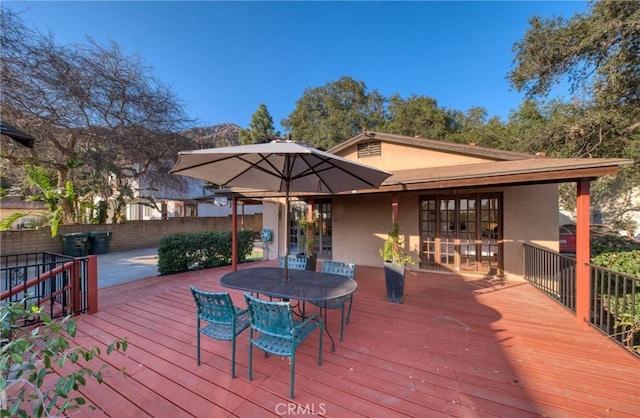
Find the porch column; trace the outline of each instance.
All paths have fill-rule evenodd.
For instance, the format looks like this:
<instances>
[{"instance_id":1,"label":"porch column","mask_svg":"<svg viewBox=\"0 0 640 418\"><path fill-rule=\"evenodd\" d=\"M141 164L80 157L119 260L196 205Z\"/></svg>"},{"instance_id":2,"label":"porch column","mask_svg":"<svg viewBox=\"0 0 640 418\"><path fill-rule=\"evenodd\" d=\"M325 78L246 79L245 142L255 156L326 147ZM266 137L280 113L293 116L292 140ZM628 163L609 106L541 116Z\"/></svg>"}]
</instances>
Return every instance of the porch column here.
<instances>
[{"instance_id":1,"label":"porch column","mask_svg":"<svg viewBox=\"0 0 640 418\"><path fill-rule=\"evenodd\" d=\"M309 221L311 223L313 219L313 210L314 198L312 197L306 201L307 205L307 212L306 217L308 222Z\"/></svg>"},{"instance_id":2,"label":"porch column","mask_svg":"<svg viewBox=\"0 0 640 418\"><path fill-rule=\"evenodd\" d=\"M97 255L89 255L87 262L87 305L89 314L94 314L98 312L98 280Z\"/></svg>"},{"instance_id":3,"label":"porch column","mask_svg":"<svg viewBox=\"0 0 640 418\"><path fill-rule=\"evenodd\" d=\"M588 265L590 261L590 180L585 178L578 181L577 186L576 229L576 317L577 325L581 327L586 327L589 320L590 296L590 269Z\"/></svg>"},{"instance_id":4,"label":"porch column","mask_svg":"<svg viewBox=\"0 0 640 418\"><path fill-rule=\"evenodd\" d=\"M395 192L392 196L392 225L398 222L398 216L399 218L398 211L399 211L398 206L398 196Z\"/></svg>"},{"instance_id":5,"label":"porch column","mask_svg":"<svg viewBox=\"0 0 640 418\"><path fill-rule=\"evenodd\" d=\"M232 197L232 232L231 230L232 238L232 271L237 271L237 262L238 258L237 251L237 243L238 239L237 237L238 233L237 226L237 202L236 197L234 194Z\"/></svg>"}]
</instances>

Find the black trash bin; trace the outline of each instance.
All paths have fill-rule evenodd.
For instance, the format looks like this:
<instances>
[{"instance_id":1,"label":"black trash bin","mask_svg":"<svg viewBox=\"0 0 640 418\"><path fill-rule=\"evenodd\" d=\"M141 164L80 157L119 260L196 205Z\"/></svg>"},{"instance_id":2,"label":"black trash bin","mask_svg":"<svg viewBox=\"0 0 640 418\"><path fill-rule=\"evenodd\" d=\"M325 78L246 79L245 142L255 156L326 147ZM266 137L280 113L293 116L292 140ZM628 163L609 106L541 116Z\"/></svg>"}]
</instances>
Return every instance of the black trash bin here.
<instances>
[{"instance_id":1,"label":"black trash bin","mask_svg":"<svg viewBox=\"0 0 640 418\"><path fill-rule=\"evenodd\" d=\"M111 231L90 231L89 235L91 239L91 244L89 254L95 255L96 254L103 254L108 253L109 249L109 243L111 239Z\"/></svg>"},{"instance_id":2,"label":"black trash bin","mask_svg":"<svg viewBox=\"0 0 640 418\"><path fill-rule=\"evenodd\" d=\"M71 233L63 235L63 254L74 257L83 257L88 255L89 249L89 235L86 233L77 232L79 233Z\"/></svg>"}]
</instances>

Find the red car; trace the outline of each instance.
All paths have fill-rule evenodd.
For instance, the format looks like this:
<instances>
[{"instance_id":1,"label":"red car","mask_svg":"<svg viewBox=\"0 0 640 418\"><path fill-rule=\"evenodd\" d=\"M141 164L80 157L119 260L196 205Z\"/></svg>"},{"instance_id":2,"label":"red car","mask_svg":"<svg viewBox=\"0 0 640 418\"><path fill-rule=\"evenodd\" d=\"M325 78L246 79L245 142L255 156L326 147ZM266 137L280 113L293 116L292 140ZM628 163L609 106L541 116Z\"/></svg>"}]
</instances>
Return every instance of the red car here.
<instances>
[{"instance_id":1,"label":"red car","mask_svg":"<svg viewBox=\"0 0 640 418\"><path fill-rule=\"evenodd\" d=\"M560 253L566 253L575 254L576 250L576 244L575 225L570 224L566 225L561 225L559 228L559 249Z\"/></svg>"}]
</instances>

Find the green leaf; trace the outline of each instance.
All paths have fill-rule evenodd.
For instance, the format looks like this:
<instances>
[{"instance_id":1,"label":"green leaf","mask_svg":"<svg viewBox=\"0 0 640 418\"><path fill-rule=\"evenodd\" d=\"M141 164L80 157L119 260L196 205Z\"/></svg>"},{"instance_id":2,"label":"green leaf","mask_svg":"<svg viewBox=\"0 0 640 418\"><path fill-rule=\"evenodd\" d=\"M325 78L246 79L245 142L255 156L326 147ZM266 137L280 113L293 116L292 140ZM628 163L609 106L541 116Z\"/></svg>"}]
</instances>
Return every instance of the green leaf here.
<instances>
[{"instance_id":1,"label":"green leaf","mask_svg":"<svg viewBox=\"0 0 640 418\"><path fill-rule=\"evenodd\" d=\"M49 369L51 366L51 357L48 353L44 353L43 357L43 361L45 368Z\"/></svg>"},{"instance_id":2,"label":"green leaf","mask_svg":"<svg viewBox=\"0 0 640 418\"><path fill-rule=\"evenodd\" d=\"M38 372L38 377L36 382L36 386L41 388L45 377L47 373L47 369L43 368Z\"/></svg>"}]
</instances>

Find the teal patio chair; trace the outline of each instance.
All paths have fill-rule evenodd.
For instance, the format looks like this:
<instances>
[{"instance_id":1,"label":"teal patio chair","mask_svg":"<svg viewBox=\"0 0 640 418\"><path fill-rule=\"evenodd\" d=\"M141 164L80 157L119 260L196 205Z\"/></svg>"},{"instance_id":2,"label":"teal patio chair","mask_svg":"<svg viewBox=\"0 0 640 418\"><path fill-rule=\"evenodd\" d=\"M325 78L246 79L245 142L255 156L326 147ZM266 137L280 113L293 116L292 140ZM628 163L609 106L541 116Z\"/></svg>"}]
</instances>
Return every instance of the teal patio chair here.
<instances>
[{"instance_id":1,"label":"teal patio chair","mask_svg":"<svg viewBox=\"0 0 640 418\"><path fill-rule=\"evenodd\" d=\"M263 350L267 353L290 358L290 398L294 399L295 353L297 348L317 327L320 331L319 340L318 365L322 365L322 349L324 325L323 321L318 321L315 313L302 321L294 320L289 302L271 302L255 298L245 293L245 297L251 320L249 352L249 380L252 380L252 361L253 345Z\"/></svg>"},{"instance_id":2,"label":"teal patio chair","mask_svg":"<svg viewBox=\"0 0 640 418\"><path fill-rule=\"evenodd\" d=\"M294 256L288 256L288 270L306 270L307 266L308 258L298 258ZM284 269L284 264L286 256L281 256L279 260L279 267Z\"/></svg>"},{"instance_id":3,"label":"teal patio chair","mask_svg":"<svg viewBox=\"0 0 640 418\"><path fill-rule=\"evenodd\" d=\"M243 310L234 306L231 298L228 292L211 292L198 289L193 286L189 287L194 298L197 309L197 364L200 365L200 335L202 334L217 340L232 341L232 358L231 373L233 379L235 376L235 368L236 336L249 327L250 321L248 310ZM207 322L207 325L203 327L201 321Z\"/></svg>"},{"instance_id":4,"label":"teal patio chair","mask_svg":"<svg viewBox=\"0 0 640 418\"><path fill-rule=\"evenodd\" d=\"M345 306L348 301L349 305L348 312L346 320L346 324L349 324L352 304L353 300L353 294L350 295L321 302L309 302L323 310L324 308L326 316L326 309L341 309L341 319L340 340L343 341L344 334L345 314ZM344 276L352 279L355 275L355 265L356 264L329 260L324 260L322 264L322 272Z\"/></svg>"}]
</instances>

